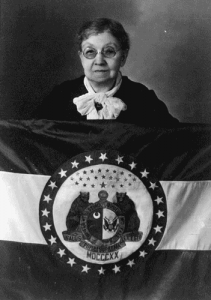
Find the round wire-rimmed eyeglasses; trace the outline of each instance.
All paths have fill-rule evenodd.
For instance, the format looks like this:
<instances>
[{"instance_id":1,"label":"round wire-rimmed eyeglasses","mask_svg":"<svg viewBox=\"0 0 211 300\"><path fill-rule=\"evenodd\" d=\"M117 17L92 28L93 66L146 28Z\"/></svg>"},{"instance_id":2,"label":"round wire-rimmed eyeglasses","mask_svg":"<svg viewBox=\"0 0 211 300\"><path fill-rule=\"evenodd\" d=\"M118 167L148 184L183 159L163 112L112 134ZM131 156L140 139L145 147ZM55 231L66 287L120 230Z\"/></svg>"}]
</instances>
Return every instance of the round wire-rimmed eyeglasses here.
<instances>
[{"instance_id":1,"label":"round wire-rimmed eyeglasses","mask_svg":"<svg viewBox=\"0 0 211 300\"><path fill-rule=\"evenodd\" d=\"M88 47L83 50L82 51L83 56L88 59L93 59L98 55L96 54L101 53L104 57L109 58L114 58L116 56L117 52L121 50L122 49L116 49L112 47L108 46L110 47L106 47L101 50L96 50L95 48L89 47Z\"/></svg>"}]
</instances>

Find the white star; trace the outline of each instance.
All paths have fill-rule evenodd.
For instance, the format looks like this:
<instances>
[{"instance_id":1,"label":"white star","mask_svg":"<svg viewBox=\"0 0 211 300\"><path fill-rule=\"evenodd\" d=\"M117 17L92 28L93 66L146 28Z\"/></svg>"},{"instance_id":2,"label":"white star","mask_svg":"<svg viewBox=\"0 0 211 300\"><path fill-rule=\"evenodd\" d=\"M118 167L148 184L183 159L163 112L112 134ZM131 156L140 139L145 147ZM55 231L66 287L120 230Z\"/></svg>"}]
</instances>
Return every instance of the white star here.
<instances>
[{"instance_id":1,"label":"white star","mask_svg":"<svg viewBox=\"0 0 211 300\"><path fill-rule=\"evenodd\" d=\"M158 226L158 224L155 228L154 226L154 229L156 233L161 232L162 226Z\"/></svg>"},{"instance_id":2,"label":"white star","mask_svg":"<svg viewBox=\"0 0 211 300\"><path fill-rule=\"evenodd\" d=\"M69 258L69 261L66 263L71 265L71 268L75 263L76 265L75 260L75 258Z\"/></svg>"},{"instance_id":3,"label":"white star","mask_svg":"<svg viewBox=\"0 0 211 300\"><path fill-rule=\"evenodd\" d=\"M149 240L149 245L153 245L153 247L156 241L152 238Z\"/></svg>"},{"instance_id":4,"label":"white star","mask_svg":"<svg viewBox=\"0 0 211 300\"><path fill-rule=\"evenodd\" d=\"M123 163L123 155L122 157L118 156L119 157L115 160L118 162L119 165L122 161Z\"/></svg>"},{"instance_id":5,"label":"white star","mask_svg":"<svg viewBox=\"0 0 211 300\"><path fill-rule=\"evenodd\" d=\"M90 269L87 265L86 266L82 266L83 270L81 271L84 272L88 273L88 272Z\"/></svg>"},{"instance_id":6,"label":"white star","mask_svg":"<svg viewBox=\"0 0 211 300\"><path fill-rule=\"evenodd\" d=\"M49 203L49 201L53 200L50 198L50 194L46 196L44 194L44 200L42 201L47 201L45 202Z\"/></svg>"},{"instance_id":7,"label":"white star","mask_svg":"<svg viewBox=\"0 0 211 300\"><path fill-rule=\"evenodd\" d=\"M160 205L158 204L163 203L162 199L164 198L160 197L162 198L156 197L158 198L153 201L157 202L157 205Z\"/></svg>"},{"instance_id":8,"label":"white star","mask_svg":"<svg viewBox=\"0 0 211 300\"><path fill-rule=\"evenodd\" d=\"M158 215L158 218L163 217L164 217L164 212L159 210L156 214Z\"/></svg>"},{"instance_id":9,"label":"white star","mask_svg":"<svg viewBox=\"0 0 211 300\"><path fill-rule=\"evenodd\" d=\"M129 260L127 265L131 267L135 264L133 259L132 261Z\"/></svg>"},{"instance_id":10,"label":"white star","mask_svg":"<svg viewBox=\"0 0 211 300\"><path fill-rule=\"evenodd\" d=\"M147 178L149 173L149 172L146 171L146 168L143 172L139 172L142 174L142 178L145 177Z\"/></svg>"},{"instance_id":11,"label":"white star","mask_svg":"<svg viewBox=\"0 0 211 300\"><path fill-rule=\"evenodd\" d=\"M147 255L147 251L146 253L144 249L143 251L140 251L140 255L138 256L142 257L145 257Z\"/></svg>"},{"instance_id":12,"label":"white star","mask_svg":"<svg viewBox=\"0 0 211 300\"><path fill-rule=\"evenodd\" d=\"M89 163L93 160L91 157L92 156L86 156L85 155L86 159L85 161Z\"/></svg>"},{"instance_id":13,"label":"white star","mask_svg":"<svg viewBox=\"0 0 211 300\"><path fill-rule=\"evenodd\" d=\"M154 190L157 186L156 185L156 183L154 183L150 182L150 187L148 187Z\"/></svg>"},{"instance_id":14,"label":"white star","mask_svg":"<svg viewBox=\"0 0 211 300\"><path fill-rule=\"evenodd\" d=\"M45 231L50 230L50 227L53 226L47 223L43 226L45 229Z\"/></svg>"},{"instance_id":15,"label":"white star","mask_svg":"<svg viewBox=\"0 0 211 300\"><path fill-rule=\"evenodd\" d=\"M104 159L108 159L106 156L106 152L105 154L101 153L101 156L98 158L103 160L102 161L106 160Z\"/></svg>"},{"instance_id":16,"label":"white star","mask_svg":"<svg viewBox=\"0 0 211 300\"><path fill-rule=\"evenodd\" d=\"M59 248L59 252L57 252L60 256L61 258L63 255L67 255L65 253L65 249L63 249L63 250Z\"/></svg>"},{"instance_id":17,"label":"white star","mask_svg":"<svg viewBox=\"0 0 211 300\"><path fill-rule=\"evenodd\" d=\"M120 272L120 267L119 267L115 265L116 266L112 269L115 273L116 274L118 272Z\"/></svg>"},{"instance_id":18,"label":"white star","mask_svg":"<svg viewBox=\"0 0 211 300\"><path fill-rule=\"evenodd\" d=\"M50 181L50 184L48 186L52 188L52 190L57 187L56 184L56 182L54 182Z\"/></svg>"},{"instance_id":19,"label":"white star","mask_svg":"<svg viewBox=\"0 0 211 300\"><path fill-rule=\"evenodd\" d=\"M63 177L67 177L66 173L68 172L66 170L65 172L62 168L61 171L57 174L60 174L61 178Z\"/></svg>"},{"instance_id":20,"label":"white star","mask_svg":"<svg viewBox=\"0 0 211 300\"><path fill-rule=\"evenodd\" d=\"M128 165L132 168L130 169L132 170L136 167L136 163L132 162L131 164Z\"/></svg>"},{"instance_id":21,"label":"white star","mask_svg":"<svg viewBox=\"0 0 211 300\"><path fill-rule=\"evenodd\" d=\"M101 266L101 269L98 270L100 276L101 274L104 275L105 269L104 270Z\"/></svg>"},{"instance_id":22,"label":"white star","mask_svg":"<svg viewBox=\"0 0 211 300\"><path fill-rule=\"evenodd\" d=\"M51 211L47 211L47 209L43 210L42 211L43 215L41 216L45 216L48 217L48 215L50 212Z\"/></svg>"},{"instance_id":23,"label":"white star","mask_svg":"<svg viewBox=\"0 0 211 300\"><path fill-rule=\"evenodd\" d=\"M72 166L72 168L78 168L78 164L80 163L76 162L76 160L73 162L71 162Z\"/></svg>"},{"instance_id":24,"label":"white star","mask_svg":"<svg viewBox=\"0 0 211 300\"><path fill-rule=\"evenodd\" d=\"M51 243L51 245L55 243L56 243L56 238L51 235L51 237L52 238L48 239Z\"/></svg>"}]
</instances>

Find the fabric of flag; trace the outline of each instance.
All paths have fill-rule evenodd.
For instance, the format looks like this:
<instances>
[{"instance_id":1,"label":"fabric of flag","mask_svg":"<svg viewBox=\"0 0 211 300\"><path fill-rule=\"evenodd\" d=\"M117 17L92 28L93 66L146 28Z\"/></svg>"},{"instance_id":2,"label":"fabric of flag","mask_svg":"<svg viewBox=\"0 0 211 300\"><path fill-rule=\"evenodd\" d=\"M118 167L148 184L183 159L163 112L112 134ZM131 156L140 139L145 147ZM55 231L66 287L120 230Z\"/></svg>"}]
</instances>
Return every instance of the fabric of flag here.
<instances>
[{"instance_id":1,"label":"fabric of flag","mask_svg":"<svg viewBox=\"0 0 211 300\"><path fill-rule=\"evenodd\" d=\"M64 300L68 299L121 300L134 300L138 299L155 300L184 300L188 299L207 300L211 298L211 126L199 124L182 124L176 128L148 128L108 121L64 122L41 120L33 120L21 121L0 121L0 288L0 299Z\"/></svg>"}]
</instances>

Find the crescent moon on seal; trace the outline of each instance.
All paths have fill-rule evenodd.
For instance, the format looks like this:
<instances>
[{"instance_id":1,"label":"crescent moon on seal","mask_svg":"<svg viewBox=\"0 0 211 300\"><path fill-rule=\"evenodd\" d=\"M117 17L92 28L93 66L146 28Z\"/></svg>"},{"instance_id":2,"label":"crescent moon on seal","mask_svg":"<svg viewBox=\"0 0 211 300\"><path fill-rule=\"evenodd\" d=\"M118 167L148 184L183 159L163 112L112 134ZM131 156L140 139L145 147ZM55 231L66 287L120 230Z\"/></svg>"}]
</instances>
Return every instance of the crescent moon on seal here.
<instances>
[{"instance_id":1,"label":"crescent moon on seal","mask_svg":"<svg viewBox=\"0 0 211 300\"><path fill-rule=\"evenodd\" d=\"M96 214L96 211L93 215L95 219L99 219L100 217L100 213L98 211Z\"/></svg>"}]
</instances>

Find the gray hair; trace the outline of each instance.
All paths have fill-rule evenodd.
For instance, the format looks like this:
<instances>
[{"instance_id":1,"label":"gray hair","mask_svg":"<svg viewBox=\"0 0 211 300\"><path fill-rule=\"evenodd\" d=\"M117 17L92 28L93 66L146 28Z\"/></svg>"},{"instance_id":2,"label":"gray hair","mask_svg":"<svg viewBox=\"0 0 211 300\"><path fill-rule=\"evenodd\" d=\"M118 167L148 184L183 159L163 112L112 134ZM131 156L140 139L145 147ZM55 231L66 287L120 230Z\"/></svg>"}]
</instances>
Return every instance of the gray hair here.
<instances>
[{"instance_id":1,"label":"gray hair","mask_svg":"<svg viewBox=\"0 0 211 300\"><path fill-rule=\"evenodd\" d=\"M117 40L119 42L120 46L123 51L129 51L130 47L130 41L128 33L125 31L121 23L118 22L108 18L97 18L97 19L85 22L81 27L78 32L77 35L77 41L79 49L80 51L81 49L81 45L83 41L87 39L90 35L102 33L102 32L107 31L111 33Z\"/></svg>"}]
</instances>

